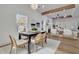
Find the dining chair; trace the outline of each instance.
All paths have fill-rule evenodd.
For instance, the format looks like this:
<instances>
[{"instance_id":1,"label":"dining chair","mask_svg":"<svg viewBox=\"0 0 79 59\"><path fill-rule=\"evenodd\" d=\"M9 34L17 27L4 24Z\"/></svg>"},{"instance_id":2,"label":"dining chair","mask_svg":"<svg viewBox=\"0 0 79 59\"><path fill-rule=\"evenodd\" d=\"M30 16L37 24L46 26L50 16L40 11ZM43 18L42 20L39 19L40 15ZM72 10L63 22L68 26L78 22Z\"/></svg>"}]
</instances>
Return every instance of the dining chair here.
<instances>
[{"instance_id":1,"label":"dining chair","mask_svg":"<svg viewBox=\"0 0 79 59\"><path fill-rule=\"evenodd\" d=\"M46 32L42 34L42 48L44 43L47 44L47 33Z\"/></svg>"},{"instance_id":2,"label":"dining chair","mask_svg":"<svg viewBox=\"0 0 79 59\"><path fill-rule=\"evenodd\" d=\"M34 50L37 51L38 46L36 45L41 45L43 48L43 43L44 45L46 37L46 33L42 34L43 33L38 33L40 34L36 34L38 35L33 39L31 41L34 46Z\"/></svg>"},{"instance_id":3,"label":"dining chair","mask_svg":"<svg viewBox=\"0 0 79 59\"><path fill-rule=\"evenodd\" d=\"M42 34L41 33L37 34L34 38L32 38L31 42L33 45L34 51L37 51L38 46L36 45L39 45L42 40Z\"/></svg>"},{"instance_id":4,"label":"dining chair","mask_svg":"<svg viewBox=\"0 0 79 59\"><path fill-rule=\"evenodd\" d=\"M25 46L26 43L28 43L28 40L17 40L13 37L10 35L9 35L11 47L10 53L11 53L13 48L14 49L16 54L17 52L17 48L20 48L20 46Z\"/></svg>"}]
</instances>

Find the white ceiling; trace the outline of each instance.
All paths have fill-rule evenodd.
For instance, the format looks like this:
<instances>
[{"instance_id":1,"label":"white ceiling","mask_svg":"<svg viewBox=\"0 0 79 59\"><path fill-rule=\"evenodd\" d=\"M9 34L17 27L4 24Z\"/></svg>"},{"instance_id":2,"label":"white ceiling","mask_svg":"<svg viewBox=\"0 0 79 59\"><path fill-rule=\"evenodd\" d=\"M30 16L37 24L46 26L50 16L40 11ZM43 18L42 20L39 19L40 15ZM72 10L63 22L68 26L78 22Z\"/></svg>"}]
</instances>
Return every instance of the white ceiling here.
<instances>
[{"instance_id":1,"label":"white ceiling","mask_svg":"<svg viewBox=\"0 0 79 59\"><path fill-rule=\"evenodd\" d=\"M47 14L46 16L50 18L56 17L58 13L60 16L65 15L72 15L74 18L75 16L79 17L79 4L76 4L76 7L71 9L66 10L65 12L63 11L61 11L53 13ZM34 11L36 11L40 13L50 10L61 7L68 5L66 4L38 4L38 8ZM28 4L28 6L31 10L32 9L30 4Z\"/></svg>"},{"instance_id":2,"label":"white ceiling","mask_svg":"<svg viewBox=\"0 0 79 59\"><path fill-rule=\"evenodd\" d=\"M41 13L49 10L61 7L67 5L65 4L41 4L37 5L40 7L36 10Z\"/></svg>"},{"instance_id":3,"label":"white ceiling","mask_svg":"<svg viewBox=\"0 0 79 59\"><path fill-rule=\"evenodd\" d=\"M66 14L67 15L72 15L73 16L74 15L75 17L76 13L78 14L77 17L79 15L78 10L79 12L79 3L78 5L77 3L76 8L70 9L65 11L61 11L53 13L47 14L46 16L50 18L56 17L58 13L59 14L61 15L61 16ZM38 11L40 13L53 9L65 6L66 5L68 4L39 4L39 6L37 10L35 11ZM77 11L75 10L78 9Z\"/></svg>"}]
</instances>

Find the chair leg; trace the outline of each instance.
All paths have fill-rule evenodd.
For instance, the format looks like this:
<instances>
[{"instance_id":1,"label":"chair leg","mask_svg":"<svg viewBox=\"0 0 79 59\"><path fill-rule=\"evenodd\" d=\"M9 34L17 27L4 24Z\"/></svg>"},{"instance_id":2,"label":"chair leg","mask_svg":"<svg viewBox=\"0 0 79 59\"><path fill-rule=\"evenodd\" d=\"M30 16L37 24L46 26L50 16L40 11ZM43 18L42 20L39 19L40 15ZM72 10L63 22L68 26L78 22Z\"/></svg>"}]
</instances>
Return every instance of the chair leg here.
<instances>
[{"instance_id":1,"label":"chair leg","mask_svg":"<svg viewBox=\"0 0 79 59\"><path fill-rule=\"evenodd\" d=\"M35 51L37 51L38 47L36 43L35 46Z\"/></svg>"},{"instance_id":2,"label":"chair leg","mask_svg":"<svg viewBox=\"0 0 79 59\"><path fill-rule=\"evenodd\" d=\"M34 50L36 53L37 49L37 46L34 42L33 47L34 45Z\"/></svg>"},{"instance_id":3,"label":"chair leg","mask_svg":"<svg viewBox=\"0 0 79 59\"><path fill-rule=\"evenodd\" d=\"M12 49L12 48L11 46L10 53L11 55Z\"/></svg>"},{"instance_id":4,"label":"chair leg","mask_svg":"<svg viewBox=\"0 0 79 59\"><path fill-rule=\"evenodd\" d=\"M17 48L15 48L15 55L17 52Z\"/></svg>"},{"instance_id":5,"label":"chair leg","mask_svg":"<svg viewBox=\"0 0 79 59\"><path fill-rule=\"evenodd\" d=\"M12 49L15 54L17 53L17 49L15 48Z\"/></svg>"},{"instance_id":6,"label":"chair leg","mask_svg":"<svg viewBox=\"0 0 79 59\"><path fill-rule=\"evenodd\" d=\"M43 47L44 47L43 43L42 46Z\"/></svg>"},{"instance_id":7,"label":"chair leg","mask_svg":"<svg viewBox=\"0 0 79 59\"><path fill-rule=\"evenodd\" d=\"M41 43L42 47L44 47L44 42Z\"/></svg>"}]
</instances>

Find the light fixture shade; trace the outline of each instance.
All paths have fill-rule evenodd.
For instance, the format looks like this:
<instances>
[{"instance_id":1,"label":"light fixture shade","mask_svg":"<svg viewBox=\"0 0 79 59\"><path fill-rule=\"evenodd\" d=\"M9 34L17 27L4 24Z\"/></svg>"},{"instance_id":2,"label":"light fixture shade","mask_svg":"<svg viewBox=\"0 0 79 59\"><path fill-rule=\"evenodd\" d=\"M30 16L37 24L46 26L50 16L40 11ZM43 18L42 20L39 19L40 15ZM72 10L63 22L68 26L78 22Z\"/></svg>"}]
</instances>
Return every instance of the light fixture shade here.
<instances>
[{"instance_id":1,"label":"light fixture shade","mask_svg":"<svg viewBox=\"0 0 79 59\"><path fill-rule=\"evenodd\" d=\"M31 7L32 9L36 10L38 8L38 4L32 4Z\"/></svg>"}]
</instances>

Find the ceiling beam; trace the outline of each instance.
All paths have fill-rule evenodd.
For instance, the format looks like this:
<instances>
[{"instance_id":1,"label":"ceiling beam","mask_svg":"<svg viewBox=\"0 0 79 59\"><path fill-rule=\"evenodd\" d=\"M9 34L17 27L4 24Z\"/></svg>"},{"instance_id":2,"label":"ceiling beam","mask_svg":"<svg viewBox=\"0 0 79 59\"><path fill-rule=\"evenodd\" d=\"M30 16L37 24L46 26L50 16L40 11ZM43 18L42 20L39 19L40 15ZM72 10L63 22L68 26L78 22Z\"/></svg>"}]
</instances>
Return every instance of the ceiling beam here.
<instances>
[{"instance_id":1,"label":"ceiling beam","mask_svg":"<svg viewBox=\"0 0 79 59\"><path fill-rule=\"evenodd\" d=\"M70 9L75 8L75 4L71 4L58 8L54 9L43 12L40 14L44 15L56 12L61 11L65 9L66 11L66 9Z\"/></svg>"}]
</instances>

